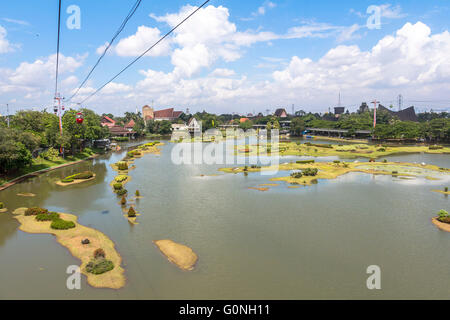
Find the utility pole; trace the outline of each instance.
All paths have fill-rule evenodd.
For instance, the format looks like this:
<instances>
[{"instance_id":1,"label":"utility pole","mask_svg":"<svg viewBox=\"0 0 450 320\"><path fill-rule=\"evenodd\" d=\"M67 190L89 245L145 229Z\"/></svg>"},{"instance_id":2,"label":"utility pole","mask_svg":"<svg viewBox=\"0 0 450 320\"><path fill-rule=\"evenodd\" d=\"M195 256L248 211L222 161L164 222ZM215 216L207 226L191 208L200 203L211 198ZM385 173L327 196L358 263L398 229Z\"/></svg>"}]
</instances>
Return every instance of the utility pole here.
<instances>
[{"instance_id":1,"label":"utility pole","mask_svg":"<svg viewBox=\"0 0 450 320\"><path fill-rule=\"evenodd\" d=\"M374 132L372 138L376 137L375 136L376 120L376 118L377 104L380 102L375 99L372 103L374 104L374 113L373 126Z\"/></svg>"},{"instance_id":2,"label":"utility pole","mask_svg":"<svg viewBox=\"0 0 450 320\"><path fill-rule=\"evenodd\" d=\"M59 119L59 123L60 135L62 138L63 132L62 119L61 100L63 100L65 99L61 97L59 93L57 93L54 99L59 102L58 103L57 108L55 105L56 112L54 113L57 113ZM64 149L61 145L60 150L60 154L61 152L64 159Z\"/></svg>"},{"instance_id":3,"label":"utility pole","mask_svg":"<svg viewBox=\"0 0 450 320\"><path fill-rule=\"evenodd\" d=\"M10 126L10 121L9 110L9 106L10 105L6 104L7 108L7 123L8 129Z\"/></svg>"}]
</instances>

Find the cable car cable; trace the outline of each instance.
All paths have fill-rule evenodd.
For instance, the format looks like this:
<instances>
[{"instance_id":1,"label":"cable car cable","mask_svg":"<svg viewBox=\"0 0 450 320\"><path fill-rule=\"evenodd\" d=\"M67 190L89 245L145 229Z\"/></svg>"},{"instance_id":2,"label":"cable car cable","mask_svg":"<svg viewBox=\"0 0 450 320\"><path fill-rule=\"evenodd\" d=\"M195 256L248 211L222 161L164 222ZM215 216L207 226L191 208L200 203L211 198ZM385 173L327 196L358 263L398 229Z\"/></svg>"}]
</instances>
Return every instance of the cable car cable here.
<instances>
[{"instance_id":1,"label":"cable car cable","mask_svg":"<svg viewBox=\"0 0 450 320\"><path fill-rule=\"evenodd\" d=\"M157 45L172 33L180 26L191 17L207 4L211 0L207 0L200 6L196 9L173 28L150 47L146 50L140 55L131 62L117 74L98 89L83 100L80 102L83 103L89 99L103 89L103 88L114 80L125 71L141 58Z\"/></svg>"},{"instance_id":2,"label":"cable car cable","mask_svg":"<svg viewBox=\"0 0 450 320\"><path fill-rule=\"evenodd\" d=\"M73 97L77 95L79 91L84 85L90 77L93 72L99 64L115 40L123 30L127 23L134 14L139 6L142 0L137 0L126 17L125 18L121 25L112 38L97 61L83 81L77 89L75 93L69 98L67 102L70 102Z\"/></svg>"},{"instance_id":3,"label":"cable car cable","mask_svg":"<svg viewBox=\"0 0 450 320\"><path fill-rule=\"evenodd\" d=\"M58 90L58 82L59 64L59 60L60 42L60 29L61 11L61 0L59 0L58 18L58 22L57 41L57 46L56 63L55 90L55 97L56 97Z\"/></svg>"}]
</instances>

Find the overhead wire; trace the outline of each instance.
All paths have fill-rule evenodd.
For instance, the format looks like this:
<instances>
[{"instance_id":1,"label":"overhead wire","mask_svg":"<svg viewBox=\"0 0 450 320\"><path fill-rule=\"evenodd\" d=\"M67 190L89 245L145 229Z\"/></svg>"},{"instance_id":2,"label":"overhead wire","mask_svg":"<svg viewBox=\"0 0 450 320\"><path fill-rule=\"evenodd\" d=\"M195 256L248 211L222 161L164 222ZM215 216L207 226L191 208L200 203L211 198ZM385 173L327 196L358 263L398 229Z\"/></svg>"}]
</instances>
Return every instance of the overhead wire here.
<instances>
[{"instance_id":1,"label":"overhead wire","mask_svg":"<svg viewBox=\"0 0 450 320\"><path fill-rule=\"evenodd\" d=\"M90 77L105 55L115 40L124 29L126 25L138 8L142 1L143 0L137 0L125 18L122 23L109 42L98 59L85 78L79 86L74 93L66 102L70 102L78 93Z\"/></svg>"},{"instance_id":2,"label":"overhead wire","mask_svg":"<svg viewBox=\"0 0 450 320\"><path fill-rule=\"evenodd\" d=\"M152 49L156 46L166 38L172 33L180 26L186 21L190 18L208 3L211 1L207 0L179 23L168 32L155 43L146 50L131 62L118 73L113 77L94 92L81 101L81 103L83 103L95 95L99 92L105 87L119 76L130 67L145 55Z\"/></svg>"}]
</instances>

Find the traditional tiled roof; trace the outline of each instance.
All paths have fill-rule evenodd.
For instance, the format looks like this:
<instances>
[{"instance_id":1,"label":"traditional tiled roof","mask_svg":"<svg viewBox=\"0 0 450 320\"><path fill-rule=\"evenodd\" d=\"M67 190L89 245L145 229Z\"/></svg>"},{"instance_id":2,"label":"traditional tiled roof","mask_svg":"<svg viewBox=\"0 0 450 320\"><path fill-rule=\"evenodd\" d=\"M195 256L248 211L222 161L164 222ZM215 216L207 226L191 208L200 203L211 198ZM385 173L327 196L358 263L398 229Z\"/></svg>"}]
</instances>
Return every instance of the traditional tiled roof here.
<instances>
[{"instance_id":1,"label":"traditional tiled roof","mask_svg":"<svg viewBox=\"0 0 450 320\"><path fill-rule=\"evenodd\" d=\"M116 126L109 127L109 130L111 134L124 134L135 133L132 131L130 131L126 129L125 128L118 125L114 125Z\"/></svg>"},{"instance_id":2,"label":"traditional tiled roof","mask_svg":"<svg viewBox=\"0 0 450 320\"><path fill-rule=\"evenodd\" d=\"M128 123L128 124L125 125L125 128L133 128L135 126L135 122L132 118Z\"/></svg>"},{"instance_id":3,"label":"traditional tiled roof","mask_svg":"<svg viewBox=\"0 0 450 320\"><path fill-rule=\"evenodd\" d=\"M115 124L115 120L114 120L107 116L103 116L102 121L103 122L107 122Z\"/></svg>"},{"instance_id":4,"label":"traditional tiled roof","mask_svg":"<svg viewBox=\"0 0 450 320\"><path fill-rule=\"evenodd\" d=\"M169 109L157 110L159 111L154 111L154 119L163 118L175 119L180 117L183 112L181 111L174 111L174 108L167 108Z\"/></svg>"},{"instance_id":5,"label":"traditional tiled roof","mask_svg":"<svg viewBox=\"0 0 450 320\"><path fill-rule=\"evenodd\" d=\"M287 113L285 109L284 108L280 108L275 111L275 116L279 117L283 115L283 112L286 116L287 114Z\"/></svg>"},{"instance_id":6,"label":"traditional tiled roof","mask_svg":"<svg viewBox=\"0 0 450 320\"><path fill-rule=\"evenodd\" d=\"M402 121L409 121L418 122L418 119L413 106L397 112L392 111L388 109L381 105L379 106L379 110L381 110L386 111L392 115L396 116Z\"/></svg>"}]
</instances>

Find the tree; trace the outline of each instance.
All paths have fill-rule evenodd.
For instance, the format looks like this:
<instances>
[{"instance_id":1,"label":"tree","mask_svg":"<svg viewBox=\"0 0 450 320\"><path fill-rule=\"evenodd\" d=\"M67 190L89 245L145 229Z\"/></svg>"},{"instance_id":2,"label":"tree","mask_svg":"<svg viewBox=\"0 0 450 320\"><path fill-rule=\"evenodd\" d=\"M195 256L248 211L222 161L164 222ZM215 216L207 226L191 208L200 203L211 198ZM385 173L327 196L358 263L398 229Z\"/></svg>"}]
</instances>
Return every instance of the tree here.
<instances>
[{"instance_id":1,"label":"tree","mask_svg":"<svg viewBox=\"0 0 450 320\"><path fill-rule=\"evenodd\" d=\"M291 121L291 125L290 130L292 135L295 136L302 136L302 134L305 130L306 127L304 121L300 118L295 118Z\"/></svg>"}]
</instances>

